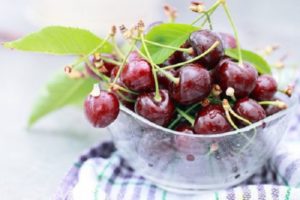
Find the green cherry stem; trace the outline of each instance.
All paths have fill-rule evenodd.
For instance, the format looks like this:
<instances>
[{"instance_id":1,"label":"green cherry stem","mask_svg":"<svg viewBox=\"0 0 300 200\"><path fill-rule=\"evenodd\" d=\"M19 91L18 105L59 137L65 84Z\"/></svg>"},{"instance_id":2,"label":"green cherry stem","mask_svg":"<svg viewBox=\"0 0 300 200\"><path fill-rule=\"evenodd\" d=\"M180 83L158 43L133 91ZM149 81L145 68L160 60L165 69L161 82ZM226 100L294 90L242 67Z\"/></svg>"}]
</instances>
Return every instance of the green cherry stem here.
<instances>
[{"instance_id":1,"label":"green cherry stem","mask_svg":"<svg viewBox=\"0 0 300 200\"><path fill-rule=\"evenodd\" d=\"M219 3L220 1L222 5L229 21L233 30L235 38L236 38L238 54L239 65L242 66L243 63L242 54L239 38L237 29L234 22L228 7L226 0L219 0Z\"/></svg>"},{"instance_id":2,"label":"green cherry stem","mask_svg":"<svg viewBox=\"0 0 300 200\"><path fill-rule=\"evenodd\" d=\"M184 118L192 125L194 125L195 121L195 119L193 118L185 112L182 110L178 108L176 108L176 111Z\"/></svg>"},{"instance_id":3,"label":"green cherry stem","mask_svg":"<svg viewBox=\"0 0 300 200\"><path fill-rule=\"evenodd\" d=\"M156 42L144 39L144 41L145 43L160 47L174 50L188 53L188 54L192 53L193 49L192 51L192 48L184 48L176 47L168 45L166 45ZM136 38L134 39L141 40L140 38Z\"/></svg>"},{"instance_id":4,"label":"green cherry stem","mask_svg":"<svg viewBox=\"0 0 300 200\"><path fill-rule=\"evenodd\" d=\"M115 60L110 59L100 55L100 57L103 61L117 65L121 65L122 63Z\"/></svg>"},{"instance_id":5,"label":"green cherry stem","mask_svg":"<svg viewBox=\"0 0 300 200\"><path fill-rule=\"evenodd\" d=\"M218 8L221 3L222 2L218 1L210 7L210 8L205 12L209 15L213 14L216 9ZM194 25L198 22L205 17L206 17L205 14L205 13L201 15L192 22L191 25ZM205 25L207 21L207 19L206 19L204 24L201 25L201 27Z\"/></svg>"},{"instance_id":6,"label":"green cherry stem","mask_svg":"<svg viewBox=\"0 0 300 200\"><path fill-rule=\"evenodd\" d=\"M115 37L111 37L111 41L116 52L119 57L123 60L125 57L125 56L122 52L117 44L116 39L115 41Z\"/></svg>"},{"instance_id":7,"label":"green cherry stem","mask_svg":"<svg viewBox=\"0 0 300 200\"><path fill-rule=\"evenodd\" d=\"M277 100L273 101L263 101L257 102L261 105L271 105L276 106L280 108L287 108L287 104L281 101Z\"/></svg>"},{"instance_id":8,"label":"green cherry stem","mask_svg":"<svg viewBox=\"0 0 300 200\"><path fill-rule=\"evenodd\" d=\"M135 103L135 100L129 98L122 94L121 92L117 91L117 94L124 100L131 103Z\"/></svg>"},{"instance_id":9,"label":"green cherry stem","mask_svg":"<svg viewBox=\"0 0 300 200\"><path fill-rule=\"evenodd\" d=\"M144 34L142 33L141 32L140 36L142 44L143 47L150 62L152 68L152 72L155 84L155 93L154 100L158 102L159 102L163 99L162 98L159 91L159 85L156 71L155 69L155 65L150 54L148 50L148 48L145 42L144 38Z\"/></svg>"},{"instance_id":10,"label":"green cherry stem","mask_svg":"<svg viewBox=\"0 0 300 200\"><path fill-rule=\"evenodd\" d=\"M166 70L171 69L182 66L186 64L192 63L193 62L207 55L208 54L217 47L220 43L219 41L216 41L208 50L201 54L197 56L192 59L188 60L184 62L179 63L172 65L167 66L162 68L162 69Z\"/></svg>"},{"instance_id":11,"label":"green cherry stem","mask_svg":"<svg viewBox=\"0 0 300 200\"><path fill-rule=\"evenodd\" d=\"M204 14L206 17L206 21L208 22L210 30L213 30L212 22L211 21L210 14L208 12L204 12Z\"/></svg>"},{"instance_id":12,"label":"green cherry stem","mask_svg":"<svg viewBox=\"0 0 300 200\"><path fill-rule=\"evenodd\" d=\"M175 120L173 120L173 122L167 127L170 129L171 129L182 119L182 115L179 114ZM199 104L195 104L193 105L185 111L186 114L190 114L188 113L190 112L199 106Z\"/></svg>"}]
</instances>

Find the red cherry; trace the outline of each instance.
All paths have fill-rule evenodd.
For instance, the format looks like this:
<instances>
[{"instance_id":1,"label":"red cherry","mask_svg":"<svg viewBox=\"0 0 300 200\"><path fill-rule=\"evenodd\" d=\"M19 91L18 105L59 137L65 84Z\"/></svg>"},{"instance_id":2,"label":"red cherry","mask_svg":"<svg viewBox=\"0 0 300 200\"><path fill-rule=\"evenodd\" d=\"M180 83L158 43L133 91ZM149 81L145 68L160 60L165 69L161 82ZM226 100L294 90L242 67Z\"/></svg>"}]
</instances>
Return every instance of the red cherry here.
<instances>
[{"instance_id":1,"label":"red cherry","mask_svg":"<svg viewBox=\"0 0 300 200\"><path fill-rule=\"evenodd\" d=\"M96 86L94 89L92 93L87 97L84 103L84 108L86 116L92 125L95 127L101 128L106 127L114 121L117 117L119 113L119 102L116 96L112 93L104 91L100 91L99 86ZM95 89L97 87L99 88Z\"/></svg>"},{"instance_id":2,"label":"red cherry","mask_svg":"<svg viewBox=\"0 0 300 200\"><path fill-rule=\"evenodd\" d=\"M251 95L252 98L259 101L270 100L272 99L277 90L277 83L273 77L269 75L262 75L257 78L256 85Z\"/></svg>"},{"instance_id":3,"label":"red cherry","mask_svg":"<svg viewBox=\"0 0 300 200\"><path fill-rule=\"evenodd\" d=\"M218 33L219 36L222 42L224 49L232 49L237 48L237 44L236 40L231 34L225 33Z\"/></svg>"},{"instance_id":4,"label":"red cherry","mask_svg":"<svg viewBox=\"0 0 300 200\"><path fill-rule=\"evenodd\" d=\"M185 123L182 123L178 125L175 130L179 132L183 132L188 134L192 134L194 133L193 129L189 124Z\"/></svg>"},{"instance_id":5,"label":"red cherry","mask_svg":"<svg viewBox=\"0 0 300 200\"><path fill-rule=\"evenodd\" d=\"M224 55L224 51L221 39L219 37L217 34L212 32L213 31L205 30L201 30L193 32L190 36L189 41L189 42L193 48L197 55L199 55L203 53L209 49L214 43L218 41L220 44L213 50L207 55L199 60L201 64L202 64L210 69L214 68L219 62L220 60Z\"/></svg>"},{"instance_id":6,"label":"red cherry","mask_svg":"<svg viewBox=\"0 0 300 200\"><path fill-rule=\"evenodd\" d=\"M266 116L266 114L262 106L255 101L255 100L247 98L242 98L244 99L239 99L236 103L234 107L234 110L237 114L253 123L261 120L265 118Z\"/></svg>"},{"instance_id":7,"label":"red cherry","mask_svg":"<svg viewBox=\"0 0 300 200\"><path fill-rule=\"evenodd\" d=\"M170 99L167 90L159 90L162 99L158 103L154 98L155 94L154 92L141 94L137 99L135 106L135 112L140 115L152 122L162 126L166 126L172 119L174 115L175 107L171 100Z\"/></svg>"},{"instance_id":8,"label":"red cherry","mask_svg":"<svg viewBox=\"0 0 300 200\"><path fill-rule=\"evenodd\" d=\"M123 70L121 73L121 80L129 89L140 92L149 91L153 91L155 85L151 67L149 63L147 61L140 59L136 60L132 60L124 66Z\"/></svg>"},{"instance_id":9,"label":"red cherry","mask_svg":"<svg viewBox=\"0 0 300 200\"><path fill-rule=\"evenodd\" d=\"M200 66L201 65L192 64L188 64L178 70L177 73L179 78L179 82L178 84L172 83L169 88L170 94L173 99L179 103L185 105L193 104L194 103L202 100L208 96L211 90L211 80L209 72L205 69Z\"/></svg>"},{"instance_id":10,"label":"red cherry","mask_svg":"<svg viewBox=\"0 0 300 200\"><path fill-rule=\"evenodd\" d=\"M221 105L210 105L206 107L205 107L198 112L195 122L194 126L194 130L196 134L218 134L226 132L233 130L231 126L228 122L226 118L225 113Z\"/></svg>"},{"instance_id":11,"label":"red cherry","mask_svg":"<svg viewBox=\"0 0 300 200\"><path fill-rule=\"evenodd\" d=\"M217 66L214 76L215 75L216 83L219 84L223 91L226 91L228 87L232 87L233 88L235 93L234 93L237 98L240 98L248 96L253 90L255 87L258 74L255 68L251 65L247 63L243 63L243 65L239 67L238 63L235 62L228 59L226 59L222 61L221 60L220 65Z\"/></svg>"}]
</instances>

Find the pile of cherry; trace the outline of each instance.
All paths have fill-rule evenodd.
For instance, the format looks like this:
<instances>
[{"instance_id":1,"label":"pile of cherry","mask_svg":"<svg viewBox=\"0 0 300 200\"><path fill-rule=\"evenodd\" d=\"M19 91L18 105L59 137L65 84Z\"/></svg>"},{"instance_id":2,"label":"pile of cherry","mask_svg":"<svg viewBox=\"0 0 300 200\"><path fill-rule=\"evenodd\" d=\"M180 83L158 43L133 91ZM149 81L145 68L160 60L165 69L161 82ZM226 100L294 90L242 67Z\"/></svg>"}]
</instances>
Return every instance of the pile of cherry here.
<instances>
[{"instance_id":1,"label":"pile of cherry","mask_svg":"<svg viewBox=\"0 0 300 200\"><path fill-rule=\"evenodd\" d=\"M182 47L193 49L190 53L175 51L160 67L172 65L190 60L202 54L218 41L219 45L202 58L177 68L166 71L178 81L172 81L161 72L157 72L159 87L159 99L155 92L155 81L151 64L136 51L131 52L116 83L117 87L113 87L108 91L100 90L98 85L87 98L84 105L86 116L95 127L106 127L116 119L119 113L119 102L141 116L158 125L171 128L178 131L196 134L215 134L227 132L261 120L285 108L284 103L274 99L274 95L277 91L277 83L271 75L260 75L250 63L243 62L241 63L225 56L224 52L225 48L236 48L236 41L231 35L222 33L215 33L209 30L200 30L192 33ZM101 62L100 72L110 78L112 83L116 76L120 66L104 61L95 54L90 62L95 66ZM114 55L101 55L111 59L118 60ZM126 90L119 89L126 88Z\"/></svg>"}]
</instances>

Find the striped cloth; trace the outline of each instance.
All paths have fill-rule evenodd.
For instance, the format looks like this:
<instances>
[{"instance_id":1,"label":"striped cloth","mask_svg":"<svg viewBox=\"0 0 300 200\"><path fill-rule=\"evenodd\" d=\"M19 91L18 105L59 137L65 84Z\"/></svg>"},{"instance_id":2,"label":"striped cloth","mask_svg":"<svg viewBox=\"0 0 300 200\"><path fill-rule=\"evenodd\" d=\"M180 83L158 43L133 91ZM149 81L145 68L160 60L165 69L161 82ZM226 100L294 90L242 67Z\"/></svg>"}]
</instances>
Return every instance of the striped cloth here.
<instances>
[{"instance_id":1,"label":"striped cloth","mask_svg":"<svg viewBox=\"0 0 300 200\"><path fill-rule=\"evenodd\" d=\"M207 192L197 195L180 195L160 189L149 181L144 179L141 175L136 173L117 152L112 142L105 142L93 148L83 155L80 158L74 165L63 180L55 197L56 200L67 200L71 199L78 200L171 200L181 200L185 199L192 200L270 200L300 200L300 110L298 109L289 129L287 136L278 148L272 157L263 168L248 180L240 185L236 187L214 192Z\"/></svg>"}]
</instances>

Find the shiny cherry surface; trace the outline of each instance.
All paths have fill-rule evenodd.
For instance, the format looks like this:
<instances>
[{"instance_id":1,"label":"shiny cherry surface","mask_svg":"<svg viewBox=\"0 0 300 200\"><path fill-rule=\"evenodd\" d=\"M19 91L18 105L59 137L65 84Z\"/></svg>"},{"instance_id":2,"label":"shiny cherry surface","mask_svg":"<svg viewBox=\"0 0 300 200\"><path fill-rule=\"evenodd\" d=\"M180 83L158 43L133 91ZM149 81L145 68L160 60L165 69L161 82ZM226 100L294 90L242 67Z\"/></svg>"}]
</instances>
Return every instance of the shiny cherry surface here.
<instances>
[{"instance_id":1,"label":"shiny cherry surface","mask_svg":"<svg viewBox=\"0 0 300 200\"><path fill-rule=\"evenodd\" d=\"M269 75L262 75L257 78L256 85L254 89L251 94L251 97L256 100L258 101L262 101L271 100L276 92L277 92L277 83L273 77Z\"/></svg>"},{"instance_id":2,"label":"shiny cherry surface","mask_svg":"<svg viewBox=\"0 0 300 200\"><path fill-rule=\"evenodd\" d=\"M266 113L262 106L255 101L255 100L248 98L242 98L244 99L240 99L235 103L234 110L237 114L253 123L261 120L265 118L266 117Z\"/></svg>"}]
</instances>

